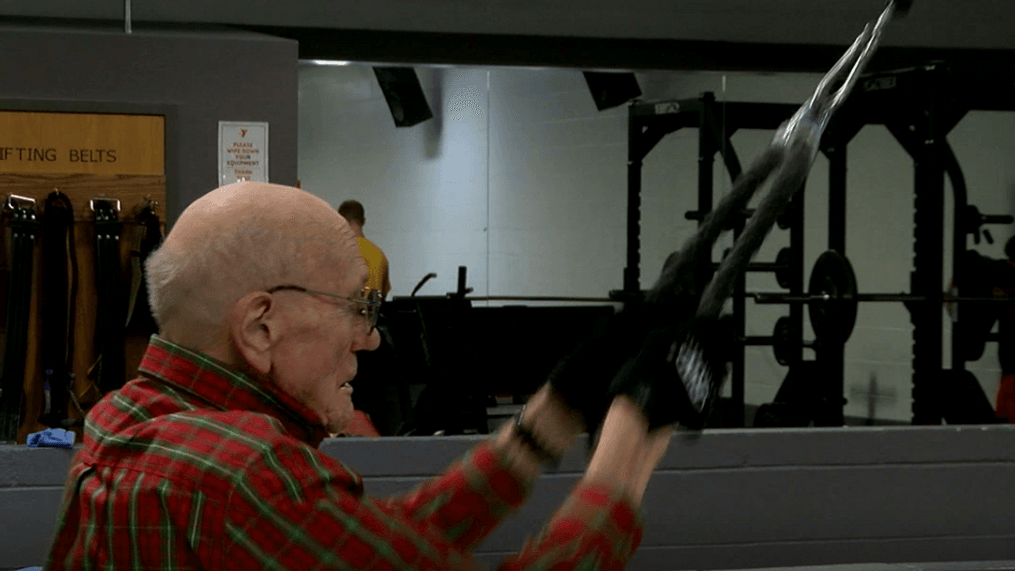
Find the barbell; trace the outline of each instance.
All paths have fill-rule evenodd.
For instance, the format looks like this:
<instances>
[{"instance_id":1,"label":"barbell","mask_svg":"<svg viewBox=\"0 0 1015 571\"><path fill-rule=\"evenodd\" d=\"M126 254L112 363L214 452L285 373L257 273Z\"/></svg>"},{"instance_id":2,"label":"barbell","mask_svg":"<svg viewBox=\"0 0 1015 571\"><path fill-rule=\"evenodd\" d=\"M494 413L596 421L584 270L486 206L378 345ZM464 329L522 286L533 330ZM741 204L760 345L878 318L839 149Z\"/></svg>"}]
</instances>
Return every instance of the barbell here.
<instances>
[{"instance_id":1,"label":"barbell","mask_svg":"<svg viewBox=\"0 0 1015 571\"><path fill-rule=\"evenodd\" d=\"M918 302L939 301L944 303L959 302L988 302L1015 303L1015 298L999 297L986 298L982 297L966 297L943 294L939 297L931 296L922 296L910 294L889 294L885 293L861 294L834 297L829 293L794 296L788 294L784 295L776 293L748 293L747 296L754 299L757 304L783 304L820 302L849 299L858 302Z\"/></svg>"},{"instance_id":2,"label":"barbell","mask_svg":"<svg viewBox=\"0 0 1015 571\"><path fill-rule=\"evenodd\" d=\"M859 302L948 303L1015 303L1015 298L956 296L944 293L937 295L925 295L881 293L858 293L855 275L849 259L832 249L821 254L815 264L809 280L809 292L803 296L783 293L763 293L757 292L744 294L758 304L807 304L812 327L818 340L823 342L844 343L849 337L854 327Z\"/></svg>"}]
</instances>

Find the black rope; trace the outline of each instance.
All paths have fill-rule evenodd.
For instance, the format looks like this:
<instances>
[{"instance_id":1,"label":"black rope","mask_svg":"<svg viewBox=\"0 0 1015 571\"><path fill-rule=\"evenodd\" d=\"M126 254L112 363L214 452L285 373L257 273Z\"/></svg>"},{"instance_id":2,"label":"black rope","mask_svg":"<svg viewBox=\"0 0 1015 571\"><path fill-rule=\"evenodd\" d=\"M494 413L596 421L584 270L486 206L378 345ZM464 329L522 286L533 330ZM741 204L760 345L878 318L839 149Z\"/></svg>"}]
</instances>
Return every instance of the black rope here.
<instances>
[{"instance_id":1,"label":"black rope","mask_svg":"<svg viewBox=\"0 0 1015 571\"><path fill-rule=\"evenodd\" d=\"M698 307L705 301L700 297L702 286L699 282L703 274L702 270L710 262L713 245L723 231L731 226L731 222L738 218L756 192L783 160L785 151L780 147L769 147L735 182L732 189L706 217L697 231L687 240L682 248L669 256L657 281L647 293L646 300L657 310L673 315L659 315L663 319L671 319L681 323L692 315L682 315L688 308L689 298L695 300L694 307ZM731 280L731 285L735 285L735 280Z\"/></svg>"},{"instance_id":2,"label":"black rope","mask_svg":"<svg viewBox=\"0 0 1015 571\"><path fill-rule=\"evenodd\" d=\"M0 441L10 442L16 439L21 420L28 341L28 333L36 234L39 224L34 206L27 207L11 204L11 259L8 278L7 308L2 371L0 375Z\"/></svg>"},{"instance_id":3,"label":"black rope","mask_svg":"<svg viewBox=\"0 0 1015 571\"><path fill-rule=\"evenodd\" d=\"M785 209L796 192L803 187L811 167L812 157L805 145L799 143L786 149L784 164L773 182L769 191L762 199L730 253L723 261L702 295L696 317L718 318L726 299L732 295L737 281L745 272L751 260L776 222L778 217Z\"/></svg>"}]
</instances>

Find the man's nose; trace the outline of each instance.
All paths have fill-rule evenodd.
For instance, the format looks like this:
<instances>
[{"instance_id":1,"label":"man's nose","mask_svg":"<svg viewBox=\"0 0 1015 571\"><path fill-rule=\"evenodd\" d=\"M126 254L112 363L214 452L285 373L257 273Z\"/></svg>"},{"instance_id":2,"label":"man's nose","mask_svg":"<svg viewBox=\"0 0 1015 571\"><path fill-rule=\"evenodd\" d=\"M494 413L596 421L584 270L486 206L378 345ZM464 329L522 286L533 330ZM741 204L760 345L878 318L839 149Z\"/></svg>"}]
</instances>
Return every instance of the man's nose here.
<instances>
[{"instance_id":1,"label":"man's nose","mask_svg":"<svg viewBox=\"0 0 1015 571\"><path fill-rule=\"evenodd\" d=\"M380 336L378 331L375 327L369 334L359 338L357 346L353 351L372 351L378 348L380 343Z\"/></svg>"}]
</instances>

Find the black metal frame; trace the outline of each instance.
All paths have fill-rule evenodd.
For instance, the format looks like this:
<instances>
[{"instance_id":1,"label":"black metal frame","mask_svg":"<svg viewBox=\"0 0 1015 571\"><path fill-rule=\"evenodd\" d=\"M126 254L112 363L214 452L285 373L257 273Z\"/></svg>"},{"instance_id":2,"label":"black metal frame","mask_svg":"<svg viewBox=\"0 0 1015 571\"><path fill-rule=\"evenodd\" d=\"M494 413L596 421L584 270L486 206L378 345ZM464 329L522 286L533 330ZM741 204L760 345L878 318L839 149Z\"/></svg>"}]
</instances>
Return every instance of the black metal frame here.
<instances>
[{"instance_id":1,"label":"black metal frame","mask_svg":"<svg viewBox=\"0 0 1015 571\"><path fill-rule=\"evenodd\" d=\"M964 402L951 396L944 398L944 383L961 376L943 374L942 346L943 336L941 315L942 301L944 233L944 181L947 173L954 189L953 276L958 275L968 234L975 232L963 215L967 202L966 188L960 167L946 139L947 135L970 110L1015 111L1015 85L1008 74L961 71L941 62L927 65L864 76L851 97L832 121L822 141L822 149L830 161L830 203L841 202L841 220L830 219L830 247L844 253L845 239L845 162L847 145L864 125L883 124L915 161L914 256L911 287L912 295L926 296L926 301L907 304L913 324L913 424L938 424L952 414L962 415L961 409L977 408L977 403ZM964 371L958 335L952 335L952 371ZM833 236L841 241L833 245Z\"/></svg>"},{"instance_id":2,"label":"black metal frame","mask_svg":"<svg viewBox=\"0 0 1015 571\"><path fill-rule=\"evenodd\" d=\"M913 324L913 424L940 424L942 420L965 419L992 422L982 388L960 387L945 396L946 383L968 382L958 335L952 335L952 372L946 375L940 350L944 336L941 323L944 235L944 176L949 175L954 191L953 276L959 275L968 235L979 231L964 215L968 200L963 173L945 137L970 110L1015 111L1015 83L1006 75L959 71L947 65L938 63L923 66L865 75L848 101L832 120L821 142L821 151L829 161L829 248L846 255L846 185L848 144L865 125L884 125L913 158L915 167L914 259L910 293L925 300L907 303ZM701 220L713 207L712 163L718 151L734 180L742 169L729 138L739 129L775 129L797 109L796 105L736 102L716 103L713 93L704 93L699 99L631 103L629 115L627 263L624 273L624 289L610 294L617 301L640 295L641 170L645 156L667 135L683 128L699 128L698 211L687 213L687 218ZM816 425L843 425L844 387L844 344L815 343L818 364L824 380L814 396L820 409L812 415ZM786 219L792 253L790 296L803 292L803 192L797 195ZM744 394L744 351L735 351L731 376L731 417L723 420L725 426L743 426ZM738 337L745 340L744 346L771 344L766 338L744 338L745 311L744 278L735 287L733 310ZM790 321L795 335L793 354L794 362L803 363L803 304L790 304ZM1008 216L982 216L980 223L1009 223ZM755 263L748 271L773 271L772 263ZM737 237L743 228L742 220L734 230Z\"/></svg>"},{"instance_id":3,"label":"black metal frame","mask_svg":"<svg viewBox=\"0 0 1015 571\"><path fill-rule=\"evenodd\" d=\"M775 130L797 110L798 105L786 104L739 102L716 102L714 94L706 92L699 98L674 101L632 103L629 108L628 139L627 263L624 273L624 289L610 294L614 299L622 300L643 295L640 286L641 174L644 159L665 136L683 128L697 128L699 132L698 181L698 210L687 213L686 218L700 220L713 208L713 163L716 153L720 153L728 171L734 180L741 174L742 168L730 139L738 129L756 129ZM791 294L803 293L803 209L798 195L791 210L790 234L791 250L797 255L790 265ZM723 419L724 426L744 426L744 352L743 347L733 355L731 378L731 399L728 417ZM737 337L743 339L745 334L745 316L744 277L737 282L733 297L733 315ZM803 306L791 307L790 319L797 326L793 329L800 337L793 346L798 347L802 358ZM749 265L748 271L774 271L774 264L758 263ZM735 236L739 236L745 225L742 219L734 229Z\"/></svg>"}]
</instances>

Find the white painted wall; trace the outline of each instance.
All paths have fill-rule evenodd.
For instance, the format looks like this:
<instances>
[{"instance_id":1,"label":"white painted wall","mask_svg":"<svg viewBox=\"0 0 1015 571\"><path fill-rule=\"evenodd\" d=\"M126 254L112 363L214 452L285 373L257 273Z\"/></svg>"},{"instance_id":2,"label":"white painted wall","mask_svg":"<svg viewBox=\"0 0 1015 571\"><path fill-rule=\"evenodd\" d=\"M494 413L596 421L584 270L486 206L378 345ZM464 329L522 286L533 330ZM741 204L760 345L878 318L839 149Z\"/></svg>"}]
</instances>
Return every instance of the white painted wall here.
<instances>
[{"instance_id":1,"label":"white painted wall","mask_svg":"<svg viewBox=\"0 0 1015 571\"><path fill-rule=\"evenodd\" d=\"M621 289L625 251L626 201L626 107L598 113L580 71L535 71L498 69L490 71L491 133L490 161L491 293L495 295L533 295L606 297L610 289Z\"/></svg>"},{"instance_id":2,"label":"white painted wall","mask_svg":"<svg viewBox=\"0 0 1015 571\"><path fill-rule=\"evenodd\" d=\"M417 73L430 101L444 100L444 105L431 104L435 118L412 128L396 128L372 70L363 66L300 68L300 179L303 188L329 200L336 207L345 199L361 200L367 213L364 233L384 250L390 262L393 295L406 295L425 274L436 271L438 278L428 283L421 294L442 294L456 289L458 265L468 266L470 284L478 295L486 295L488 202L487 70L422 69Z\"/></svg>"},{"instance_id":3,"label":"white painted wall","mask_svg":"<svg viewBox=\"0 0 1015 571\"><path fill-rule=\"evenodd\" d=\"M366 234L383 248L391 261L394 295L406 295L427 271L439 274L421 293L440 294L455 289L457 266L466 264L475 295L603 297L622 286L625 246L627 133L625 107L598 113L579 70L416 68L436 119L409 129L396 129L369 66L301 67L299 173L304 187L336 205L346 198L361 199L367 210ZM866 127L849 146L847 248L862 292L908 292L912 257L913 162L883 127ZM847 415L867 415L871 377L876 376L875 408L877 417L907 421L911 414L911 323L902 304L863 304L846 355ZM697 132L690 129L667 136L647 158L643 172L642 287L651 286L666 255L678 247L695 226L684 220L684 212L696 207ZM948 137L967 175L970 201L986 213L1015 213L1013 152L1015 148L1015 114L973 112ZM802 102L814 88L819 76L658 72L638 74L645 99L680 99L712 90L719 101ZM805 274L827 246L827 161L819 155L806 190ZM771 401L786 372L766 348L748 348L746 399L750 404ZM732 141L745 168L771 140L772 132L740 131ZM748 335L768 335L785 308L748 304ZM989 344L983 360L970 364L992 401L999 375L995 346ZM756 259L773 260L779 248L788 245L788 232L774 229ZM997 243L976 248L983 254L1002 258L1002 245L1013 229L996 228ZM774 276L750 274L749 290L778 290ZM719 160L714 167L717 198L732 185ZM951 192L945 196L949 221ZM729 246L728 236L715 249ZM949 341L946 327L945 362Z\"/></svg>"}]
</instances>

